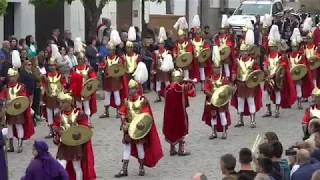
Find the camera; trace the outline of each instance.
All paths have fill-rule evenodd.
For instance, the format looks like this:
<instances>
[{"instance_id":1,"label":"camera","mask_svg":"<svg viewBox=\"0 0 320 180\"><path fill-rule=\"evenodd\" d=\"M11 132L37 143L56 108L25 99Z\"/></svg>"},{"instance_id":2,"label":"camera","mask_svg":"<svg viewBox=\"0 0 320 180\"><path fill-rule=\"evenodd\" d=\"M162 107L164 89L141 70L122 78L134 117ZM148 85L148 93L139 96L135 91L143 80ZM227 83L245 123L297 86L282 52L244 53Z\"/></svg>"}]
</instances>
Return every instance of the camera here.
<instances>
[{"instance_id":1,"label":"camera","mask_svg":"<svg viewBox=\"0 0 320 180\"><path fill-rule=\"evenodd\" d=\"M299 147L295 146L290 147L289 149L285 150L285 155L288 156L294 156L298 153L294 150L295 148L299 149Z\"/></svg>"}]
</instances>

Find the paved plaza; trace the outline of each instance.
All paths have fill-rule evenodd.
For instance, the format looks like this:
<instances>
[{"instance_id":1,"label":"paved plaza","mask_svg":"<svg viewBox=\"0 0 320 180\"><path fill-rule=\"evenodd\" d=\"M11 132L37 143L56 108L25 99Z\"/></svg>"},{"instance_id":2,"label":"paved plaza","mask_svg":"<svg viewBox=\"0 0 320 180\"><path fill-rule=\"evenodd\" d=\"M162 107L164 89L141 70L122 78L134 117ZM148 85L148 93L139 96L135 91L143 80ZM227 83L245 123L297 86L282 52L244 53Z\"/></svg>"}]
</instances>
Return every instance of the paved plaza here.
<instances>
[{"instance_id":1,"label":"paved plaza","mask_svg":"<svg viewBox=\"0 0 320 180\"><path fill-rule=\"evenodd\" d=\"M246 126L238 129L232 127L237 121L237 113L233 107L230 109L232 118L232 126L228 132L228 140L219 139L211 140L207 139L212 130L201 121L204 99L204 94L198 90L197 97L190 99L190 106L188 109L190 128L190 135L186 138L187 148L192 154L186 157L172 157L168 155L169 146L164 140L162 129L164 102L156 104L152 101L156 98L155 93L150 93L146 95L150 101L158 131L162 144L164 155L156 167L151 169L145 168L146 173L145 177L138 177L138 163L134 158L130 161L128 170L129 176L122 179L139 180L187 180L191 179L192 175L198 172L202 172L206 174L210 180L217 180L222 178L219 163L219 157L226 153L233 153L237 158L239 149L245 147L251 148L255 139L257 134L263 135L266 131L275 131L286 149L294 142L301 139L302 135L300 122L303 115L304 110L298 110L296 104L290 109L281 110L280 118L260 118L266 112L263 108L257 115L257 128L253 129L249 128L249 116L245 120ZM122 165L121 161L122 155L122 144L121 146L122 133L119 129L120 125L120 119L115 119L115 110L112 108L110 112L111 118L107 119L99 119L98 116L104 111L103 102L99 100L98 105L98 112L93 118L94 129L93 144L93 148L95 156L95 169L97 174L98 180L113 180L113 175L119 171ZM23 154L11 153L8 155L11 174L10 180L19 180L32 158L32 145L34 140L43 140L48 132L46 124L43 122L36 127L36 132L32 139L24 142L24 150ZM45 141L49 143L51 153L55 155L57 149L51 139ZM303 103L304 109L310 103ZM15 149L18 143L15 140Z\"/></svg>"}]
</instances>

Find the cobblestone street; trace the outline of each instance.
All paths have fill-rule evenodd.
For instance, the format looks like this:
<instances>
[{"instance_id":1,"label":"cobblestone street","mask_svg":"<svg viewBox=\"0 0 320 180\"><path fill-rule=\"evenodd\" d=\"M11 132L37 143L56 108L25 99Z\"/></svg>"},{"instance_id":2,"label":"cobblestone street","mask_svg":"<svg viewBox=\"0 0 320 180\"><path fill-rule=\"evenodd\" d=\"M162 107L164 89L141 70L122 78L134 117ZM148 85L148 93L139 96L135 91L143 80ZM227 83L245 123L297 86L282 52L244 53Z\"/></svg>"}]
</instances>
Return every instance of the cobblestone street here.
<instances>
[{"instance_id":1,"label":"cobblestone street","mask_svg":"<svg viewBox=\"0 0 320 180\"><path fill-rule=\"evenodd\" d=\"M210 140L208 138L211 132L210 128L204 124L201 120L203 108L204 97L203 93L198 91L198 96L190 100L190 106L188 109L190 128L190 135L186 138L187 148L192 154L186 157L172 157L168 155L169 146L164 140L162 132L163 111L164 103L152 103L155 98L155 93L150 93L146 95L150 101L159 134L161 139L164 155L156 167L151 169L146 168L146 177L138 177L138 163L133 157L129 164L129 176L122 179L139 180L189 180L197 172L202 172L206 174L210 180L216 180L222 177L219 164L219 157L226 153L233 153L238 159L237 155L240 148L245 147L251 148L255 139L257 134L263 135L266 131L274 131L279 135L280 141L284 144L284 148L286 148L296 141L301 139L302 135L300 122L303 115L304 110L298 110L296 104L290 109L281 110L280 119L268 118L262 119L261 116L266 112L263 108L257 115L257 129L250 129L248 116L245 120L246 126L239 129L232 128L237 121L237 113L233 107L230 109L232 118L232 125L228 132L228 139L224 140L220 139ZM93 118L94 129L93 144L93 148L95 155L95 169L99 180L109 180L114 179L113 175L119 171L122 165L121 161L122 155L122 144L121 146L122 133L119 129L120 124L120 120L115 118L115 110L112 108L110 112L111 118L107 119L99 119L98 117L103 111L103 101L98 101L98 112ZM19 180L24 173L32 157L32 145L34 140L43 140L48 133L46 125L43 121L36 128L36 133L31 140L24 142L24 151L22 154L12 153L8 154L11 175L10 180ZM50 146L50 150L54 156L57 148L51 140L46 140ZM310 103L303 103L304 109ZM15 140L15 148L17 143Z\"/></svg>"}]
</instances>

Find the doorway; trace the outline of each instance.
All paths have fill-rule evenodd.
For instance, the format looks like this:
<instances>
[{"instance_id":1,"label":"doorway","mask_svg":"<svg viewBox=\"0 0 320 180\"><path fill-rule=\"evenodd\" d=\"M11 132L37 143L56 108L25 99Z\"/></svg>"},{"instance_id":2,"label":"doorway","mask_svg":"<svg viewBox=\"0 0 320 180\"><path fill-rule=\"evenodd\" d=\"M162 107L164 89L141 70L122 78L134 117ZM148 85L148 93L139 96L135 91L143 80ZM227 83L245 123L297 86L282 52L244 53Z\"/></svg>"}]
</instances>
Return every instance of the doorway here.
<instances>
[{"instance_id":1,"label":"doorway","mask_svg":"<svg viewBox=\"0 0 320 180\"><path fill-rule=\"evenodd\" d=\"M14 17L15 3L13 2L8 2L8 5L6 11L6 15L5 13L3 20L4 18L3 22L4 24L3 28L4 26L3 32L4 32L3 36L4 40L8 40L10 36L14 35L15 31L14 33Z\"/></svg>"}]
</instances>

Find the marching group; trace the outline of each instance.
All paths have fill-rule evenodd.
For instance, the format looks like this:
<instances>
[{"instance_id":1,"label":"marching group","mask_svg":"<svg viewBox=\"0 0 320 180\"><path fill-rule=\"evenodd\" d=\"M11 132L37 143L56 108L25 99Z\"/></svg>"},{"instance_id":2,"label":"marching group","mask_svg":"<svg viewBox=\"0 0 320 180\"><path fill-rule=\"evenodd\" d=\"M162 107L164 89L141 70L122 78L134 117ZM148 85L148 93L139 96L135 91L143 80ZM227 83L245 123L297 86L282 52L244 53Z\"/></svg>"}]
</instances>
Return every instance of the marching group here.
<instances>
[{"instance_id":1,"label":"marching group","mask_svg":"<svg viewBox=\"0 0 320 180\"><path fill-rule=\"evenodd\" d=\"M267 110L263 117L269 117L273 115L271 103L275 104L274 118L280 118L280 108L290 108L297 101L298 109L303 109L302 102L312 97L313 104L306 109L303 121L303 132L315 147L314 138L320 116L320 44L316 39L320 36L320 26L313 27L313 20L306 16L301 26L294 28L289 41L283 41L278 24L267 14L258 24L249 20L242 30L242 36L236 37L229 25L227 16L223 15L219 33L210 38L207 32L201 30L199 16L195 15L191 25L191 32L184 16L179 18L174 27L179 38L174 42L162 26L156 34L147 28L145 34L140 43L139 29L132 27L120 32L110 29L110 20L106 19L97 28L97 37L91 38L86 46L79 37L71 41L71 33L66 30L64 40L59 40L59 30L55 29L45 51L38 51L34 38L30 35L20 42L14 37L3 43L2 52L1 80L3 85L1 93L2 105L2 134L9 140L1 146L7 145L6 152L15 152L13 137L18 139L18 153L23 152L23 141L29 139L34 133L34 119L46 119L49 129L49 136L58 147L55 161L48 152L48 145L41 141L35 141L34 148L35 160L30 164L23 180L56 178L82 180L96 180L93 151L91 141L94 126L90 119L97 111L96 91L99 87L100 77L104 96L104 112L98 118L110 118L109 107L116 108L116 117L121 119L122 140L123 146L122 169L113 176L117 178L128 176L128 163L131 155L139 160L139 176L145 176L144 166L154 167L163 156L162 148L153 118L150 102L143 94L152 84L157 94L156 104L164 99L163 135L170 146L170 155L187 156L191 154L186 149L186 143L184 138L188 133L189 127L187 109L189 102L188 97L196 96L196 84L201 84L201 88L205 95L202 120L213 130L208 139L216 139L221 131L221 139L227 139L227 129L231 125L230 104L237 109L239 116L234 127L244 127L244 116L250 116L250 128L256 128L255 114L265 105ZM275 158L264 145L260 145L259 150L265 157ZM261 169L268 167L268 160L258 157L257 162ZM233 163L232 156L227 155L221 158L222 163ZM245 149L239 153L251 157L251 151ZM269 142L270 147L275 149L281 145ZM45 168L40 174L38 170L42 162ZM6 153L0 148L1 156L4 161ZM244 157L243 163L248 162L248 157ZM101 47L97 49L97 42L101 42ZM225 166L226 170L230 170L231 166ZM3 168L0 173L7 174ZM276 180L280 178L272 176Z\"/></svg>"}]
</instances>

